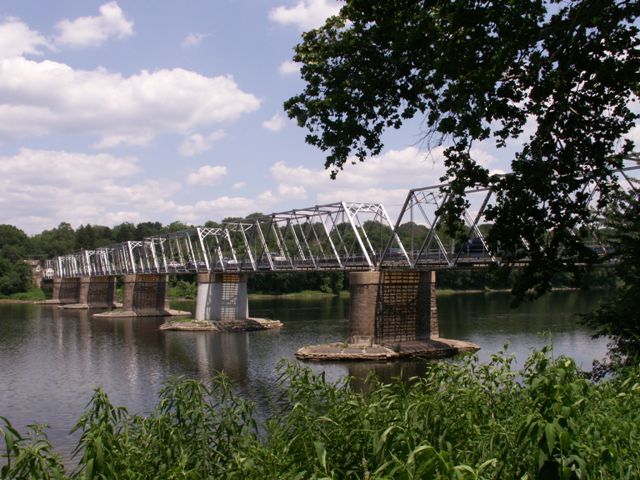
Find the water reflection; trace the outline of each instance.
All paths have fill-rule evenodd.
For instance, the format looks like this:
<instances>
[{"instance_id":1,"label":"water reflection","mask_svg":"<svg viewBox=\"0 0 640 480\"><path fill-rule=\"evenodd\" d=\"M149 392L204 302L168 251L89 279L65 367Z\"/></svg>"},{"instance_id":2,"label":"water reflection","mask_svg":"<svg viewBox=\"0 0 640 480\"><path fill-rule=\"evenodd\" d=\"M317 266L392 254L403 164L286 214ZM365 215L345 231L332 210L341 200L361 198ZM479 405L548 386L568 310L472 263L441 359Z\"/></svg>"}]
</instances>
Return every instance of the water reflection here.
<instances>
[{"instance_id":1,"label":"water reflection","mask_svg":"<svg viewBox=\"0 0 640 480\"><path fill-rule=\"evenodd\" d=\"M249 348L249 333L185 332L166 332L166 339L164 349L167 362L179 366L182 371L189 372L203 380L209 380L214 372L222 371L236 383L244 384L247 379Z\"/></svg>"},{"instance_id":2,"label":"water reflection","mask_svg":"<svg viewBox=\"0 0 640 480\"><path fill-rule=\"evenodd\" d=\"M157 330L164 319L151 317L132 319L91 318L90 312L79 310L63 310L53 306L0 304L0 415L7 416L21 429L28 423L48 423L50 436L63 453L70 452L75 440L66 436L90 398L93 387L99 386L107 391L113 403L126 406L135 413L146 413L156 404L158 392L167 376L180 375L206 380L217 371L224 371L233 381L240 395L256 402L258 415L267 416L280 392L277 387L279 373L276 366L282 358L294 361L294 353L302 345L345 340L347 331L348 299L322 298L313 300L263 299L251 301L251 315L281 319L285 326L280 330L245 333L188 332L169 332ZM604 340L592 341L588 330L579 324L574 312L591 310L597 304L597 296L561 291L515 310L510 309L508 294L441 296L438 301L442 336L471 340L481 345L480 358L487 359L507 341L521 363L533 347L538 348L549 342L537 332L551 331L556 352L572 355L587 369L593 359L602 357L606 350ZM324 373L330 381L351 375L357 387L373 371L386 381L401 374L405 377L422 375L428 366L425 362L308 364L316 371ZM194 309L192 304L173 305L180 309Z\"/></svg>"}]
</instances>

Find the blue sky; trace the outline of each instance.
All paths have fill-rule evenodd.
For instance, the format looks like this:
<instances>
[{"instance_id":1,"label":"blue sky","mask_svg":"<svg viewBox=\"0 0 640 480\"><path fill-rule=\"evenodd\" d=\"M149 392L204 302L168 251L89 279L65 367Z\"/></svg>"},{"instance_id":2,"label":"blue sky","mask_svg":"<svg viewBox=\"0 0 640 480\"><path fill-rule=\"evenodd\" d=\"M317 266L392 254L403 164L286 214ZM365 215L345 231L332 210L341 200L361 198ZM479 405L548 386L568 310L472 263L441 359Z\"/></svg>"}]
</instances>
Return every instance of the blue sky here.
<instances>
[{"instance_id":1,"label":"blue sky","mask_svg":"<svg viewBox=\"0 0 640 480\"><path fill-rule=\"evenodd\" d=\"M304 87L291 56L302 31L320 25L327 16L337 12L340 3L333 0L188 0L180 2L162 0L62 1L4 0L0 8L0 223L10 223L32 234L66 221L75 227L86 223L112 225L125 221L183 221L192 225L257 211L265 213L338 201L383 202L393 218L410 188L434 184L442 173L440 153L421 151L419 121L414 122L388 136L382 156L347 168L332 182L323 167L324 154L304 143L305 131L286 118L281 103ZM480 145L472 154L493 170L506 170L505 153Z\"/></svg>"}]
</instances>

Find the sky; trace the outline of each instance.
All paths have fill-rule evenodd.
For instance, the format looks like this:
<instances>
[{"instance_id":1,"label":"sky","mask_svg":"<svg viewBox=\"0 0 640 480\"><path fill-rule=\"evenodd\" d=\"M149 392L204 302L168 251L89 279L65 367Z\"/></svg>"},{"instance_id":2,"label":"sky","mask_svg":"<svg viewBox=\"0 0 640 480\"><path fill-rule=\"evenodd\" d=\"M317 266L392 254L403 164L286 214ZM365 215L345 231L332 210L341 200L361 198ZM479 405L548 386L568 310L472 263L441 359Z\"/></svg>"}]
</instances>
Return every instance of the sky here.
<instances>
[{"instance_id":1,"label":"sky","mask_svg":"<svg viewBox=\"0 0 640 480\"><path fill-rule=\"evenodd\" d=\"M112 226L122 222L158 221L167 224L178 220L192 225L255 212L269 213L340 201L383 202L391 217L397 215L409 189L437 184L443 171L441 151L426 152L421 140L421 124L417 119L385 137L385 148L380 156L345 168L332 182L321 151L304 143L305 131L285 116L282 103L305 88L297 65L290 60L303 31L320 25L342 5L334 0L164 0L70 1L3 0L0 6L0 224L13 224L31 235L68 221L74 228L87 223ZM509 149L501 152L480 144L471 155L493 171L506 171Z\"/></svg>"}]
</instances>

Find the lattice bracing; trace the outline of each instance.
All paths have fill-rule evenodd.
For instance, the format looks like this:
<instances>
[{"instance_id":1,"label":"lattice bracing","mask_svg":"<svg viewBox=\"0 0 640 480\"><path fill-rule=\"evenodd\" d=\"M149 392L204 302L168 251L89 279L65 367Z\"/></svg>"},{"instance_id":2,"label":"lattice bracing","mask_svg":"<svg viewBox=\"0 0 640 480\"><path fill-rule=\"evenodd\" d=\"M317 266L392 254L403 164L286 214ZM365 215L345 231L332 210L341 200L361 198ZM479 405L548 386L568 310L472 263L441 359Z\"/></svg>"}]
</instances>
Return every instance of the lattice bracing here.
<instances>
[{"instance_id":1,"label":"lattice bracing","mask_svg":"<svg viewBox=\"0 0 640 480\"><path fill-rule=\"evenodd\" d=\"M47 272L53 271L55 277L69 277L109 275L220 272L251 272L357 270L429 270L468 265L484 265L500 262L504 252L492 252L484 237L488 227L483 216L494 198L492 189L481 186L469 189L464 193L469 204L461 219L465 234L454 239L446 235L442 223L443 206L451 200L445 184L410 190L396 222L392 223L383 205L379 203L359 203L339 202L286 211L237 222L224 222L218 226L192 228L91 250L84 250L46 260ZM573 201L587 203L593 214L592 220L574 235L584 235L584 230L591 230L593 249L600 254L607 254L606 241L599 236L604 230L600 196L608 193L611 185L598 185L585 175L584 187L571 195ZM611 181L626 191L638 193L640 187L632 174L640 169L638 156L630 156L625 166L614 174ZM521 260L527 261L528 244L523 240Z\"/></svg>"}]
</instances>

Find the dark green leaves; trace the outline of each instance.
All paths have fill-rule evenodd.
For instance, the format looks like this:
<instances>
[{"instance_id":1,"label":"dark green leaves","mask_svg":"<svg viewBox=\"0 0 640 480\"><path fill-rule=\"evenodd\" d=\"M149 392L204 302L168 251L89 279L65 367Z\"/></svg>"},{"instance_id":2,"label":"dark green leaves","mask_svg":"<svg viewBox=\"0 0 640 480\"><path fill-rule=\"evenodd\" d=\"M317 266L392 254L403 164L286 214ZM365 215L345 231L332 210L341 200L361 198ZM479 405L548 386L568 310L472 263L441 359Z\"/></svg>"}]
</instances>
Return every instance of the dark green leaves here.
<instances>
[{"instance_id":1,"label":"dark green leaves","mask_svg":"<svg viewBox=\"0 0 640 480\"><path fill-rule=\"evenodd\" d=\"M524 243L532 250L531 264L515 292L520 296L541 294L548 289L554 272L593 261L583 243L575 240L575 231L589 226L593 218L580 194L584 178L592 179L604 188L599 207L604 208L611 199L612 172L633 149L633 143L622 140L638 117L629 107L640 91L640 44L637 18L640 8L638 0L524 1L388 1L350 0L337 17L330 18L323 27L305 33L293 59L301 63L306 90L285 102L285 111L309 131L307 142L327 152L325 165L334 177L352 158L363 160L382 151L384 132L416 116L423 119L428 147L445 145L445 164L455 201L444 207L451 234L456 231L456 220L468 204L462 194L468 186L493 185L497 192L497 204L487 211L487 219L495 223L489 242L513 254L505 263L516 262ZM469 154L475 142L492 139L497 147L504 147L511 138L522 142L510 160L513 175L501 180L490 178L486 169ZM528 121L532 132L528 138L519 138Z\"/></svg>"}]
</instances>

